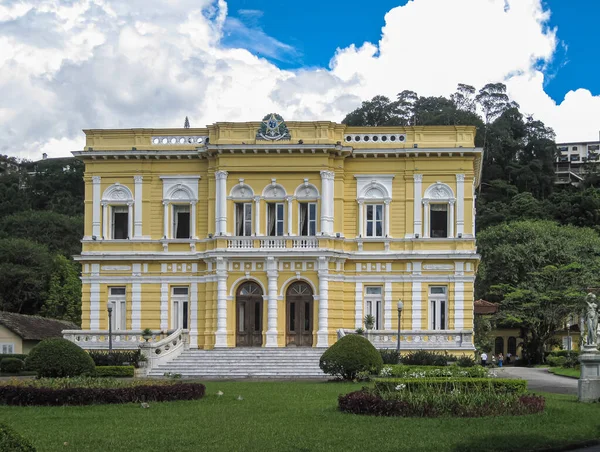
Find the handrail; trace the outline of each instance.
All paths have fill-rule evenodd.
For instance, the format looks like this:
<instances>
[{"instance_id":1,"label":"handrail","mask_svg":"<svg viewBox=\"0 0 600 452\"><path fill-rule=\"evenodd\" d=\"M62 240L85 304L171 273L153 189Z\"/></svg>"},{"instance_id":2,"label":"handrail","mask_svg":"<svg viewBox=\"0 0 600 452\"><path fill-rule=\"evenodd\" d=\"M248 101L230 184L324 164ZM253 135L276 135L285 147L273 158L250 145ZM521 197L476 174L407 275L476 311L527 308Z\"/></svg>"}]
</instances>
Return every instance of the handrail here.
<instances>
[{"instance_id":1,"label":"handrail","mask_svg":"<svg viewBox=\"0 0 600 452\"><path fill-rule=\"evenodd\" d=\"M159 341L152 343L151 342L140 344L140 348L142 352L147 359L148 365L147 363L146 371L148 372L158 366L174 359L180 355L185 349L189 348L189 339L187 331L180 328L174 331L167 337Z\"/></svg>"}]
</instances>

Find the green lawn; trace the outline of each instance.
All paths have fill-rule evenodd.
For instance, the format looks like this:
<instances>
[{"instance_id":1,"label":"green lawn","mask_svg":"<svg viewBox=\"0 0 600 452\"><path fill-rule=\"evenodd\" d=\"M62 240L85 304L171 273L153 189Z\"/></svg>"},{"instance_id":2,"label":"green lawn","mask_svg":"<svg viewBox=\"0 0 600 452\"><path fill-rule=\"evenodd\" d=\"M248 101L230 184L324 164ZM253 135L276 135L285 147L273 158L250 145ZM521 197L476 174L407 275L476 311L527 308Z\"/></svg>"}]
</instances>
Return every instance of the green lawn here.
<instances>
[{"instance_id":1,"label":"green lawn","mask_svg":"<svg viewBox=\"0 0 600 452\"><path fill-rule=\"evenodd\" d=\"M207 386L207 396L200 401L184 402L150 403L150 409L142 409L138 404L77 407L0 407L0 420L7 423L32 440L40 452L51 451L194 451L361 451L500 451L517 450L521 452L550 446L554 447L599 437L598 419L600 404L578 404L572 396L547 395L547 409L544 414L515 417L464 419L452 418L427 419L415 418L380 418L345 414L337 411L337 395L361 388L361 384L296 382L209 382ZM220 390L225 393L220 398L215 393ZM235 400L241 394L245 400Z\"/></svg>"},{"instance_id":2,"label":"green lawn","mask_svg":"<svg viewBox=\"0 0 600 452\"><path fill-rule=\"evenodd\" d=\"M554 374L578 379L580 376L580 369L568 368L557 367L553 367L549 369L549 371Z\"/></svg>"}]
</instances>

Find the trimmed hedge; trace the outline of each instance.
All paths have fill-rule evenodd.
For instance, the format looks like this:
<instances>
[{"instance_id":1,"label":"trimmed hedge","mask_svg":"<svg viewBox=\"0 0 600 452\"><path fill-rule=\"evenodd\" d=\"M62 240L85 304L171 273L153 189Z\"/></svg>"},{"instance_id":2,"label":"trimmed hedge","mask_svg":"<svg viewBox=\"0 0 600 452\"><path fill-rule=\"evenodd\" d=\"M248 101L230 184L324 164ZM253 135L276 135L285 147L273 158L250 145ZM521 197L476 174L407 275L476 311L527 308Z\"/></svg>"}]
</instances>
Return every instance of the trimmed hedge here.
<instances>
[{"instance_id":1,"label":"trimmed hedge","mask_svg":"<svg viewBox=\"0 0 600 452\"><path fill-rule=\"evenodd\" d=\"M106 351L96 351L98 350L88 351L89 356L92 358L96 366L126 366L130 365L137 368L141 359L141 351L139 350L122 350L114 351L110 354Z\"/></svg>"},{"instance_id":2,"label":"trimmed hedge","mask_svg":"<svg viewBox=\"0 0 600 452\"><path fill-rule=\"evenodd\" d=\"M415 392L429 390L440 392L451 392L455 390L462 391L491 391L496 393L517 394L524 394L527 390L527 384L526 380L492 378L427 378L413 379L388 378L375 380L375 389L379 391L395 391L396 386L405 385L406 391Z\"/></svg>"},{"instance_id":3,"label":"trimmed hedge","mask_svg":"<svg viewBox=\"0 0 600 452\"><path fill-rule=\"evenodd\" d=\"M10 385L0 385L0 404L15 406L54 406L77 405L137 403L142 402L159 402L183 400L194 400L201 399L205 393L205 386L198 383L174 383L176 384L143 385L112 388L89 388L77 387L58 389Z\"/></svg>"},{"instance_id":4,"label":"trimmed hedge","mask_svg":"<svg viewBox=\"0 0 600 452\"><path fill-rule=\"evenodd\" d=\"M35 448L28 440L8 426L6 424L0 423L0 451L5 452L36 452Z\"/></svg>"},{"instance_id":5,"label":"trimmed hedge","mask_svg":"<svg viewBox=\"0 0 600 452\"><path fill-rule=\"evenodd\" d=\"M25 361L28 355L24 354L0 354L0 362L2 359L11 358L15 358Z\"/></svg>"},{"instance_id":6,"label":"trimmed hedge","mask_svg":"<svg viewBox=\"0 0 600 452\"><path fill-rule=\"evenodd\" d=\"M452 378L484 378L488 377L488 370L478 365L478 366L465 368L457 366L417 366L396 365L392 366L387 366L391 369L386 377L413 378L433 378L437 377Z\"/></svg>"},{"instance_id":7,"label":"trimmed hedge","mask_svg":"<svg viewBox=\"0 0 600 452\"><path fill-rule=\"evenodd\" d=\"M572 351L564 350L557 350L549 352L547 356L563 357L574 356L579 356L579 351L577 350L570 350Z\"/></svg>"},{"instance_id":8,"label":"trimmed hedge","mask_svg":"<svg viewBox=\"0 0 600 452\"><path fill-rule=\"evenodd\" d=\"M21 359L15 358L0 358L0 372L5 373L17 374L21 372L24 368L24 363Z\"/></svg>"},{"instance_id":9,"label":"trimmed hedge","mask_svg":"<svg viewBox=\"0 0 600 452\"><path fill-rule=\"evenodd\" d=\"M384 365L386 364L391 365L395 365L399 363L400 358L398 353L397 350L393 349L379 349L379 352L382 358Z\"/></svg>"},{"instance_id":10,"label":"trimmed hedge","mask_svg":"<svg viewBox=\"0 0 600 452\"><path fill-rule=\"evenodd\" d=\"M402 364L409 365L432 366L445 366L448 364L448 360L449 356L447 354L443 353L421 350L417 350L419 351L412 352L405 355L402 355L400 360Z\"/></svg>"},{"instance_id":11,"label":"trimmed hedge","mask_svg":"<svg viewBox=\"0 0 600 452\"><path fill-rule=\"evenodd\" d=\"M381 355L368 339L356 334L352 334L343 337L326 350L320 358L320 367L325 373L336 376L339 376L346 380L354 380L359 372L367 372L378 374L383 366L383 361Z\"/></svg>"},{"instance_id":12,"label":"trimmed hedge","mask_svg":"<svg viewBox=\"0 0 600 452\"><path fill-rule=\"evenodd\" d=\"M473 367L477 364L472 356L460 356L456 361L456 365L460 367L467 368Z\"/></svg>"},{"instance_id":13,"label":"trimmed hedge","mask_svg":"<svg viewBox=\"0 0 600 452\"><path fill-rule=\"evenodd\" d=\"M36 372L38 378L47 377L51 378L72 377L86 374L93 375L95 371L95 365L93 360L85 351L75 344L63 338L53 338L42 341L33 348L26 359L26 367Z\"/></svg>"},{"instance_id":14,"label":"trimmed hedge","mask_svg":"<svg viewBox=\"0 0 600 452\"><path fill-rule=\"evenodd\" d=\"M135 371L135 366L96 366L96 371L95 375L98 377L115 377L119 378L126 377L134 377Z\"/></svg>"}]
</instances>

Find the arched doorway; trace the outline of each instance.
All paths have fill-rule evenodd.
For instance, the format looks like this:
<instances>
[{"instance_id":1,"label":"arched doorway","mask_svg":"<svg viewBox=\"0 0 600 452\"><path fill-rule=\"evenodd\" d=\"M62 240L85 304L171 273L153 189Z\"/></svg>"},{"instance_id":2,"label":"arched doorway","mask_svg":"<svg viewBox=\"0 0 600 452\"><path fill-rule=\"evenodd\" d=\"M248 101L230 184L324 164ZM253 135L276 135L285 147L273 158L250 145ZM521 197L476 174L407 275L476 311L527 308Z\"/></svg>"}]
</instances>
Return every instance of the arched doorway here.
<instances>
[{"instance_id":1,"label":"arched doorway","mask_svg":"<svg viewBox=\"0 0 600 452\"><path fill-rule=\"evenodd\" d=\"M286 294L286 345L291 346L312 346L313 340L313 307L314 301L312 288L305 282L298 281L291 284L288 288Z\"/></svg>"},{"instance_id":2,"label":"arched doorway","mask_svg":"<svg viewBox=\"0 0 600 452\"><path fill-rule=\"evenodd\" d=\"M236 346L240 347L249 346L253 346L258 347L262 346L263 338L262 331L263 293L261 287L254 282L245 282L238 288L236 296Z\"/></svg>"},{"instance_id":3,"label":"arched doorway","mask_svg":"<svg viewBox=\"0 0 600 452\"><path fill-rule=\"evenodd\" d=\"M504 353L504 338L499 336L495 338L495 346L494 348L495 350L494 354L497 355L501 353L505 354Z\"/></svg>"}]
</instances>

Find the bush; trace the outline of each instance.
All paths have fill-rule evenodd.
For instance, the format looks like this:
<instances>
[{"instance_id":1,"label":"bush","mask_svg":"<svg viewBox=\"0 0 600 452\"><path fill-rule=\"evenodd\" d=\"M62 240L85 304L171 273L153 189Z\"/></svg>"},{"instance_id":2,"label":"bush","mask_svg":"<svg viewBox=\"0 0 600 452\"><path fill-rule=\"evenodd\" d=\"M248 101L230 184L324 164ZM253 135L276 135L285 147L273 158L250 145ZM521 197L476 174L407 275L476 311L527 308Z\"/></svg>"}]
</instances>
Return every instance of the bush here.
<instances>
[{"instance_id":1,"label":"bush","mask_svg":"<svg viewBox=\"0 0 600 452\"><path fill-rule=\"evenodd\" d=\"M375 389L381 392L391 392L396 390L399 385L403 385L408 392L421 392L442 393L455 391L470 392L489 392L505 394L524 394L528 388L526 380L491 378L416 378L418 379L387 378L375 380Z\"/></svg>"},{"instance_id":2,"label":"bush","mask_svg":"<svg viewBox=\"0 0 600 452\"><path fill-rule=\"evenodd\" d=\"M567 357L563 356L548 356L546 359L546 363L552 367L560 367L564 366L567 361Z\"/></svg>"},{"instance_id":3,"label":"bush","mask_svg":"<svg viewBox=\"0 0 600 452\"><path fill-rule=\"evenodd\" d=\"M4 382L0 381L0 388L5 386L50 389L68 389L73 388L104 389L127 388L138 386L167 386L173 384L173 381L167 380L145 379L127 379L101 378L85 376L86 377L58 378L22 379L14 379Z\"/></svg>"},{"instance_id":4,"label":"bush","mask_svg":"<svg viewBox=\"0 0 600 452\"><path fill-rule=\"evenodd\" d=\"M417 366L395 365L393 366L389 366L390 370L388 376L407 378L420 378L443 377L479 378L483 378L488 377L488 370L481 366L476 366L468 368L463 368L456 366Z\"/></svg>"},{"instance_id":5,"label":"bush","mask_svg":"<svg viewBox=\"0 0 600 452\"><path fill-rule=\"evenodd\" d=\"M0 451L5 452L36 452L35 447L25 438L11 428L4 424L0 423Z\"/></svg>"},{"instance_id":6,"label":"bush","mask_svg":"<svg viewBox=\"0 0 600 452\"><path fill-rule=\"evenodd\" d=\"M34 347L29 354L26 361L26 367L36 372L38 377L49 377L53 378L60 377L72 377L86 374L93 375L95 371L94 361L85 351L75 344L65 339L58 338L44 340Z\"/></svg>"},{"instance_id":7,"label":"bush","mask_svg":"<svg viewBox=\"0 0 600 452\"><path fill-rule=\"evenodd\" d=\"M476 363L475 359L471 356L465 356L467 355L459 357L456 361L456 365L460 367L467 368L472 367L476 365Z\"/></svg>"},{"instance_id":8,"label":"bush","mask_svg":"<svg viewBox=\"0 0 600 452\"><path fill-rule=\"evenodd\" d=\"M96 371L95 375L98 377L114 377L121 378L130 377L134 377L135 371L135 366L96 366Z\"/></svg>"},{"instance_id":9,"label":"bush","mask_svg":"<svg viewBox=\"0 0 600 452\"><path fill-rule=\"evenodd\" d=\"M145 384L125 385L121 387L102 388L94 387L64 387L60 388L40 387L29 385L0 385L0 404L6 405L29 406L53 406L76 405L136 403L153 401L158 402L184 400L194 400L201 399L205 393L205 386L198 383L179 383L166 384Z\"/></svg>"},{"instance_id":10,"label":"bush","mask_svg":"<svg viewBox=\"0 0 600 452\"><path fill-rule=\"evenodd\" d=\"M25 361L28 355L24 354L0 354L0 362L2 359L11 358L15 358Z\"/></svg>"},{"instance_id":11,"label":"bush","mask_svg":"<svg viewBox=\"0 0 600 452\"><path fill-rule=\"evenodd\" d=\"M546 356L563 357L567 357L573 355L573 356L577 356L579 355L579 351L573 350L570 351L566 350L556 350L551 352Z\"/></svg>"},{"instance_id":12,"label":"bush","mask_svg":"<svg viewBox=\"0 0 600 452\"><path fill-rule=\"evenodd\" d=\"M383 364L394 364L392 365L398 364L400 359L397 351L392 349L380 349L379 352L382 358L383 362Z\"/></svg>"},{"instance_id":13,"label":"bush","mask_svg":"<svg viewBox=\"0 0 600 452\"><path fill-rule=\"evenodd\" d=\"M365 388L363 390L339 396L338 405L341 411L356 414L383 416L428 417L448 416L463 417L472 417L533 414L543 412L546 400L541 396L529 395L512 395L489 393L479 393L473 394L457 392L442 394L414 393L403 391L398 391L391 397L384 397L376 392Z\"/></svg>"},{"instance_id":14,"label":"bush","mask_svg":"<svg viewBox=\"0 0 600 452\"><path fill-rule=\"evenodd\" d=\"M111 355L106 351L89 351L88 353L93 360L96 366L122 366L130 365L135 367L139 367L139 363L142 359L141 351L139 350L125 350L113 351Z\"/></svg>"},{"instance_id":15,"label":"bush","mask_svg":"<svg viewBox=\"0 0 600 452\"><path fill-rule=\"evenodd\" d=\"M2 358L0 361L0 372L5 373L19 374L24 368L24 363L21 359L15 358Z\"/></svg>"},{"instance_id":16,"label":"bush","mask_svg":"<svg viewBox=\"0 0 600 452\"><path fill-rule=\"evenodd\" d=\"M419 351L412 352L402 356L400 360L402 364L410 365L429 366L446 366L448 362L448 355L443 353L421 350L417 350Z\"/></svg>"},{"instance_id":17,"label":"bush","mask_svg":"<svg viewBox=\"0 0 600 452\"><path fill-rule=\"evenodd\" d=\"M383 366L383 361L381 355L367 339L358 335L348 335L343 337L326 350L320 359L320 367L325 373L336 376L339 376L347 380L354 380L359 372L367 371L373 374L378 374Z\"/></svg>"}]
</instances>

